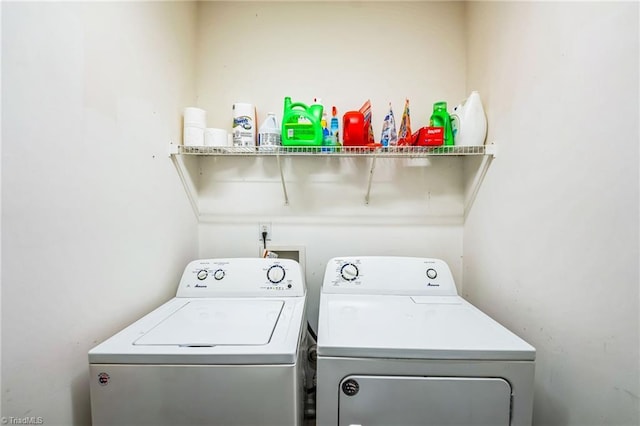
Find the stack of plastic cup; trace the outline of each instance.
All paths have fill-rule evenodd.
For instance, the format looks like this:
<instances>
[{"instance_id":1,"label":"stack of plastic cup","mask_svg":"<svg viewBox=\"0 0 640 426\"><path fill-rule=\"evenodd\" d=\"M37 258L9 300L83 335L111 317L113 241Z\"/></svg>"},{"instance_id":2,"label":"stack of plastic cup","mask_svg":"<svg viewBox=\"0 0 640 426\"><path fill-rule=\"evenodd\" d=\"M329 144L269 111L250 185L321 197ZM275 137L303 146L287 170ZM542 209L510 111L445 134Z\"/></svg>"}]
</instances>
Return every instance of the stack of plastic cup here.
<instances>
[{"instance_id":1,"label":"stack of plastic cup","mask_svg":"<svg viewBox=\"0 0 640 426\"><path fill-rule=\"evenodd\" d=\"M184 123L183 144L186 146L205 146L205 141L206 115L206 111L202 109L194 107L187 107L184 111Z\"/></svg>"}]
</instances>

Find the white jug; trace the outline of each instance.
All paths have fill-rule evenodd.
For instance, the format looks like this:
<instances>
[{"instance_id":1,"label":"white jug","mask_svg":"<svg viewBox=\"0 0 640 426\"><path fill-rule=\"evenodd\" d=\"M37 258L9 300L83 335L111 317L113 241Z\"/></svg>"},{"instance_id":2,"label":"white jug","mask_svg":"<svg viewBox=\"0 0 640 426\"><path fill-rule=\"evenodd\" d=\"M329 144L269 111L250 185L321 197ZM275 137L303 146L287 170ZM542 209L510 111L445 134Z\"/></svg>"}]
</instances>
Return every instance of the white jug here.
<instances>
[{"instance_id":1,"label":"white jug","mask_svg":"<svg viewBox=\"0 0 640 426\"><path fill-rule=\"evenodd\" d=\"M258 136L259 151L273 151L276 147L281 145L281 130L278 125L275 113L269 112L266 118L261 125L259 129Z\"/></svg>"},{"instance_id":2,"label":"white jug","mask_svg":"<svg viewBox=\"0 0 640 426\"><path fill-rule=\"evenodd\" d=\"M454 108L451 117L452 130L454 139L454 144L460 146L480 146L484 144L487 133L487 121L478 92L474 90L464 102Z\"/></svg>"}]
</instances>

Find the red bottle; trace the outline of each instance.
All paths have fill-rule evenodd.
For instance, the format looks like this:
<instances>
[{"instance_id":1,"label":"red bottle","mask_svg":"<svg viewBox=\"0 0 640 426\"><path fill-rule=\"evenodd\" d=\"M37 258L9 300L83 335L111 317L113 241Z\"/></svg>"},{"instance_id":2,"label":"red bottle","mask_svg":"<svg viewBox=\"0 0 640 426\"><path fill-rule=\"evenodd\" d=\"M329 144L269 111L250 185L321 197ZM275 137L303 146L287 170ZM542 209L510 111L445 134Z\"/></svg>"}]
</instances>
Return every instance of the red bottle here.
<instances>
[{"instance_id":1,"label":"red bottle","mask_svg":"<svg viewBox=\"0 0 640 426\"><path fill-rule=\"evenodd\" d=\"M363 146L367 145L368 133L368 128L366 128L364 115L360 112L356 111L349 111L344 114L343 119L343 146Z\"/></svg>"}]
</instances>

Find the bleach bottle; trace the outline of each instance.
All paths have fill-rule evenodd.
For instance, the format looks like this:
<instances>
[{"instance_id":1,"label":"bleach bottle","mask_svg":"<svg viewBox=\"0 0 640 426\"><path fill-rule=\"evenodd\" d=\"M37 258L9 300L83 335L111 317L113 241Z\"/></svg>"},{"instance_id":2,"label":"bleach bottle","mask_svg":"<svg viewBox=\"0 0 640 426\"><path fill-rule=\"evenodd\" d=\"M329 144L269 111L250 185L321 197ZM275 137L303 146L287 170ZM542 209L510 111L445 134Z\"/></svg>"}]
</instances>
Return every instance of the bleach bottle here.
<instances>
[{"instance_id":1,"label":"bleach bottle","mask_svg":"<svg viewBox=\"0 0 640 426\"><path fill-rule=\"evenodd\" d=\"M260 127L258 133L258 137L259 151L272 151L276 149L276 147L280 145L281 141L281 131L277 123L277 119L275 113L269 112Z\"/></svg>"}]
</instances>

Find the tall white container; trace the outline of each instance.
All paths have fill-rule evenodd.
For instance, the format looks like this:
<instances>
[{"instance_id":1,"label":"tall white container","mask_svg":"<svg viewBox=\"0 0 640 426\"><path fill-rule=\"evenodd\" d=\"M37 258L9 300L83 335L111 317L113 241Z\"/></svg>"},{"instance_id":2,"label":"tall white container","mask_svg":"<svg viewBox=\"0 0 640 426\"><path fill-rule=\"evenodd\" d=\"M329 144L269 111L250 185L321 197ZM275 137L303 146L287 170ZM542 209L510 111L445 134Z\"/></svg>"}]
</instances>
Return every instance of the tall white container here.
<instances>
[{"instance_id":1,"label":"tall white container","mask_svg":"<svg viewBox=\"0 0 640 426\"><path fill-rule=\"evenodd\" d=\"M454 108L451 117L452 128L454 140L454 144L460 146L480 146L484 144L487 133L487 120L478 91L473 91L465 101Z\"/></svg>"},{"instance_id":2,"label":"tall white container","mask_svg":"<svg viewBox=\"0 0 640 426\"><path fill-rule=\"evenodd\" d=\"M245 147L250 146L255 147L256 143L256 127L255 108L253 104L247 103L235 103L233 106L233 126L232 130L233 140L233 145Z\"/></svg>"}]
</instances>

